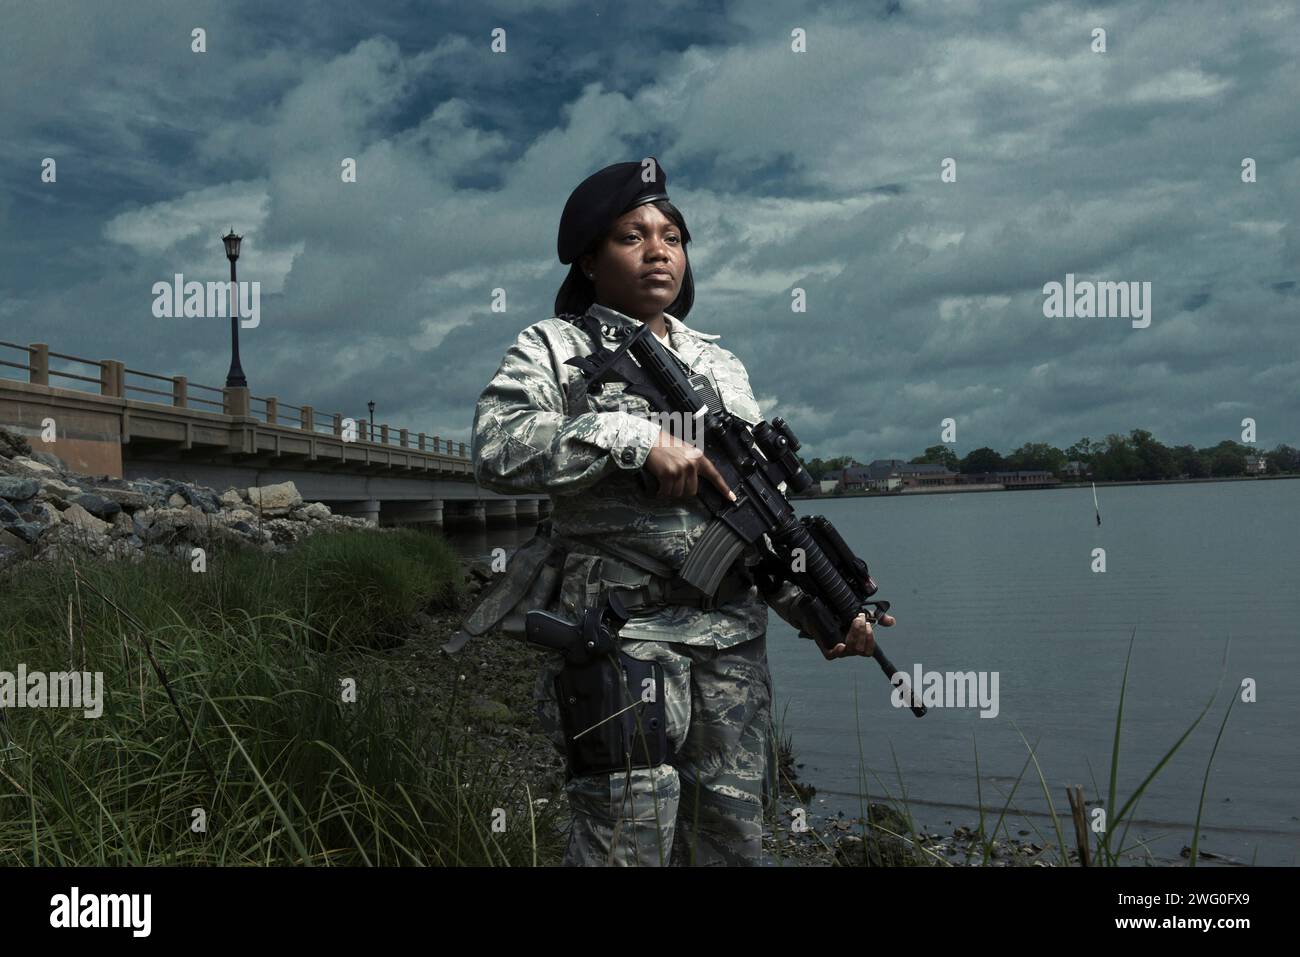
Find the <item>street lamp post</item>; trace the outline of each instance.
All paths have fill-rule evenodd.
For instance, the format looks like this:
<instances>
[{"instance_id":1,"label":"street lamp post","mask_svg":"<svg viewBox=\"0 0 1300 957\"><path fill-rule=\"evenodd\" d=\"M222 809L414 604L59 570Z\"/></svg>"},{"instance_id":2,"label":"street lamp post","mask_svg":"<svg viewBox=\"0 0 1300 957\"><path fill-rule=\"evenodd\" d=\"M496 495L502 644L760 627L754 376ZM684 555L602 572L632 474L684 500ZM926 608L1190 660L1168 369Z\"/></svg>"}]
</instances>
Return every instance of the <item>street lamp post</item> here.
<instances>
[{"instance_id":1,"label":"street lamp post","mask_svg":"<svg viewBox=\"0 0 1300 957\"><path fill-rule=\"evenodd\" d=\"M369 440L373 442L374 440L374 416L375 402L372 400L368 402L369 418Z\"/></svg>"},{"instance_id":2,"label":"street lamp post","mask_svg":"<svg viewBox=\"0 0 1300 957\"><path fill-rule=\"evenodd\" d=\"M230 231L223 239L227 257L230 263L231 291L230 295L231 303L232 356L225 386L247 388L247 382L240 363L237 307L238 299L238 290L236 276L236 261L239 255L242 236L235 235L232 227Z\"/></svg>"}]
</instances>

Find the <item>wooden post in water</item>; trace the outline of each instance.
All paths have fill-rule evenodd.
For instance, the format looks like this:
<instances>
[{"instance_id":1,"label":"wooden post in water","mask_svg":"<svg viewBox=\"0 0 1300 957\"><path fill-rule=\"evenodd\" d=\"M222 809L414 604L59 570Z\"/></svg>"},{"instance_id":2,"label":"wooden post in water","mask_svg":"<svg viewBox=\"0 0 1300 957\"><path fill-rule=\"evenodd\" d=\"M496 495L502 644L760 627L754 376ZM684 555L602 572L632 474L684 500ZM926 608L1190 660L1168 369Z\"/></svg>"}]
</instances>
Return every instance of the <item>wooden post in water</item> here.
<instances>
[{"instance_id":1,"label":"wooden post in water","mask_svg":"<svg viewBox=\"0 0 1300 957\"><path fill-rule=\"evenodd\" d=\"M1070 804L1081 866L1090 867L1089 841L1083 790L1081 786L1076 785L1072 787L1067 786L1067 798Z\"/></svg>"}]
</instances>

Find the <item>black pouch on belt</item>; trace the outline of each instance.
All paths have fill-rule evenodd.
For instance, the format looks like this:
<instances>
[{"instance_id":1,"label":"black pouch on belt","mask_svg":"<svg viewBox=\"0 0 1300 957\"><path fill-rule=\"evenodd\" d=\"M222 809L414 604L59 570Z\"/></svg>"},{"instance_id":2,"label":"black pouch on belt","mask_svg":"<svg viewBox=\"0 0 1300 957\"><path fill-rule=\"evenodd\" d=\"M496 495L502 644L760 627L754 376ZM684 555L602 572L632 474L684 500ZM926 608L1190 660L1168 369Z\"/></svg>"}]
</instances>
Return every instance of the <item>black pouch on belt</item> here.
<instances>
[{"instance_id":1,"label":"black pouch on belt","mask_svg":"<svg viewBox=\"0 0 1300 957\"><path fill-rule=\"evenodd\" d=\"M609 656L604 656L582 665L567 663L554 680L567 749L569 776L604 773L631 768L653 767L671 760L666 723L663 668L659 662L636 660L620 651L618 668Z\"/></svg>"}]
</instances>

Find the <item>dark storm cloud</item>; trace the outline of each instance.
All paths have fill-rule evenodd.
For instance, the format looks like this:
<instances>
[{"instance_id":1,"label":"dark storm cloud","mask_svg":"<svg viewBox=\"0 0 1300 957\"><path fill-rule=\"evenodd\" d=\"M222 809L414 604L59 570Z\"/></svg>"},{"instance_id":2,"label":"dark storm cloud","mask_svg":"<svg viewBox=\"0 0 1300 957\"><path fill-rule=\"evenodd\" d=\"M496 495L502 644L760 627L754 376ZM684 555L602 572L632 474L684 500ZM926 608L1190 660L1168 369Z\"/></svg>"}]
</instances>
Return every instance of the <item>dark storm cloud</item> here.
<instances>
[{"instance_id":1,"label":"dark storm cloud","mask_svg":"<svg viewBox=\"0 0 1300 957\"><path fill-rule=\"evenodd\" d=\"M0 337L220 384L227 360L223 322L151 317L153 282L224 277L219 235L231 223L247 236L239 277L263 282L262 326L244 333L244 362L254 393L357 415L372 398L382 421L466 439L474 401L519 328L547 316L563 271L554 258L555 225L568 192L585 174L612 161L659 155L692 230L698 301L689 321L742 356L765 412L788 417L813 455L910 456L937 442L940 419L958 420L958 451L1148 428L1164 441L1208 445L1237 434L1242 416L1258 418L1262 444L1295 443L1300 374L1296 334L1300 126L1294 118L1300 19L1293 4L979 4L972 2L825 4L795 11L779 3L658 4L649 21L641 5L564 2L449 4L92 3L5 4L0 69L3 255L0 259ZM1042 286L1078 278L1153 283L1151 327L1135 330L1126 319L1045 319ZM57 185L38 180L44 156L59 160ZM358 183L339 182L342 158L358 160ZM208 53L190 52L190 29L207 29ZM1258 161L1259 183L1241 183L1242 158ZM507 30L508 53L490 53L493 28ZM792 29L807 31L807 53L790 52ZM1088 48L1095 27L1107 29L1107 53ZM791 312L792 288L806 290L808 312ZM955 159L957 182L940 182L940 162ZM490 311L493 289L507 290L507 312Z\"/></svg>"}]
</instances>

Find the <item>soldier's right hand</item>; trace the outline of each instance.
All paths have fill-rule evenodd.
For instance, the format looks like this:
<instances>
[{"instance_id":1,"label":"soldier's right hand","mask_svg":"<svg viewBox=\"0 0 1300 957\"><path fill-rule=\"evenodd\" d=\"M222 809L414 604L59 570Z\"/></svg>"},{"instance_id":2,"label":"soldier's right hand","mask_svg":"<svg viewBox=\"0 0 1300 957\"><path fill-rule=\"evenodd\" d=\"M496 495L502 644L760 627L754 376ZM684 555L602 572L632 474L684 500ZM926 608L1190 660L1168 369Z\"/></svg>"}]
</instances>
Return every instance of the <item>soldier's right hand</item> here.
<instances>
[{"instance_id":1,"label":"soldier's right hand","mask_svg":"<svg viewBox=\"0 0 1300 957\"><path fill-rule=\"evenodd\" d=\"M711 482L728 500L735 501L735 495L728 487L723 477L700 449L672 435L665 430L661 430L655 445L651 450L643 466L656 478L658 485L657 498L694 497L698 494L699 482L701 478Z\"/></svg>"}]
</instances>

